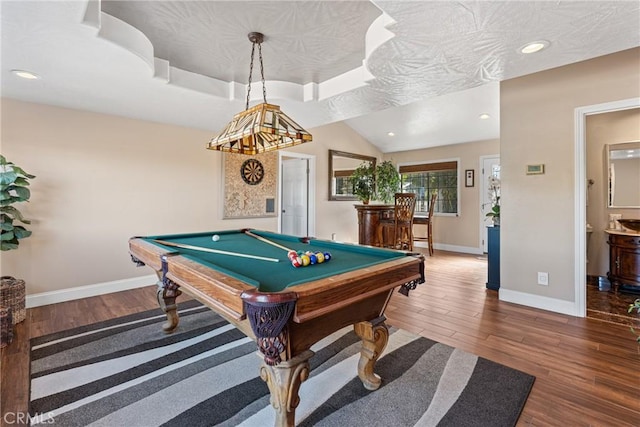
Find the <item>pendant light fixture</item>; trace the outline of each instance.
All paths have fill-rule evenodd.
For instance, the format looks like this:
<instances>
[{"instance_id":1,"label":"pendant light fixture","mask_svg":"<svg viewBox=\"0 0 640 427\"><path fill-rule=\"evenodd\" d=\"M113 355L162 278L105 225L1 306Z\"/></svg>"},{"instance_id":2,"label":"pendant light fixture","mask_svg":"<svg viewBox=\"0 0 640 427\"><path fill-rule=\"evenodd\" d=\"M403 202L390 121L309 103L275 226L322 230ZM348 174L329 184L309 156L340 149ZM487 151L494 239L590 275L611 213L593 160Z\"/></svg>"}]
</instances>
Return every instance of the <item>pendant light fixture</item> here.
<instances>
[{"instance_id":1,"label":"pendant light fixture","mask_svg":"<svg viewBox=\"0 0 640 427\"><path fill-rule=\"evenodd\" d=\"M281 149L312 141L312 135L281 111L279 106L267 103L266 92L261 45L264 39L264 34L256 32L250 32L248 37L252 44L251 57L245 111L236 114L219 135L211 139L208 145L208 149L234 153L253 155L260 153ZM259 58L264 102L249 108L249 105L255 49L258 45Z\"/></svg>"}]
</instances>

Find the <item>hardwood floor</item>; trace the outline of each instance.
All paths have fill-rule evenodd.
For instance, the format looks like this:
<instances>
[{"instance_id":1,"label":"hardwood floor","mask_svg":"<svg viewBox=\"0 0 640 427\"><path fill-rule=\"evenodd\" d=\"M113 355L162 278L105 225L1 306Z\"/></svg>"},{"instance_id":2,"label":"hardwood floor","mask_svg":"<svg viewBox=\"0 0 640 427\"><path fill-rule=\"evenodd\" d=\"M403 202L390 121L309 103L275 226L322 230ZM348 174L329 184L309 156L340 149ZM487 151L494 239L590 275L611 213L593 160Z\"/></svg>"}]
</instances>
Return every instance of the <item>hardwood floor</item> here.
<instances>
[{"instance_id":1,"label":"hardwood floor","mask_svg":"<svg viewBox=\"0 0 640 427\"><path fill-rule=\"evenodd\" d=\"M633 303L636 299L640 298L640 294L620 291L616 293L611 290L611 285L605 277L591 276L587 276L587 317L620 324L628 325L640 330L640 316L635 310L631 313L628 312L629 305Z\"/></svg>"},{"instance_id":2,"label":"hardwood floor","mask_svg":"<svg viewBox=\"0 0 640 427\"><path fill-rule=\"evenodd\" d=\"M386 312L390 324L537 376L536 381L519 421L518 426L640 426L640 348L628 326L587 318L577 318L499 301L497 291L486 290L486 259L473 255L463 255L438 251L431 257L427 256L426 269L427 283L419 286L408 298L398 294L394 295ZM0 360L2 425L8 425L4 414L26 411L28 403L28 364L29 338L157 307L153 288L139 289L27 310L27 320L17 325L15 341L3 349Z\"/></svg>"}]
</instances>

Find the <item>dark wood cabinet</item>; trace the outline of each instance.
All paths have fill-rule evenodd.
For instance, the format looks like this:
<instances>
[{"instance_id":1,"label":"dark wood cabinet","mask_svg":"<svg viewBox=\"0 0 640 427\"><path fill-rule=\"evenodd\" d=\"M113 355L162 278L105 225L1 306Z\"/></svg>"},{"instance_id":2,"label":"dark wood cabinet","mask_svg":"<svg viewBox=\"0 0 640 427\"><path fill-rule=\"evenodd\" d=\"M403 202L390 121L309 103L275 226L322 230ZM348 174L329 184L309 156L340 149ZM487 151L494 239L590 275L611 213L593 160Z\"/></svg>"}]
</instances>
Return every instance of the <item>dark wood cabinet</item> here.
<instances>
[{"instance_id":1,"label":"dark wood cabinet","mask_svg":"<svg viewBox=\"0 0 640 427\"><path fill-rule=\"evenodd\" d=\"M622 287L622 290L629 289L635 291L640 291L640 235L634 235L613 233L609 233L609 237L608 241L610 253L610 260L609 271L607 276L615 291Z\"/></svg>"},{"instance_id":2,"label":"dark wood cabinet","mask_svg":"<svg viewBox=\"0 0 640 427\"><path fill-rule=\"evenodd\" d=\"M358 217L358 243L364 245L379 246L381 242L378 242L377 229L381 218L386 218L393 217L394 205L379 205L364 204L360 205L355 205Z\"/></svg>"},{"instance_id":3,"label":"dark wood cabinet","mask_svg":"<svg viewBox=\"0 0 640 427\"><path fill-rule=\"evenodd\" d=\"M494 290L499 290L500 286L500 226L494 226L492 227L487 227L488 235L488 276L486 286L486 288Z\"/></svg>"}]
</instances>

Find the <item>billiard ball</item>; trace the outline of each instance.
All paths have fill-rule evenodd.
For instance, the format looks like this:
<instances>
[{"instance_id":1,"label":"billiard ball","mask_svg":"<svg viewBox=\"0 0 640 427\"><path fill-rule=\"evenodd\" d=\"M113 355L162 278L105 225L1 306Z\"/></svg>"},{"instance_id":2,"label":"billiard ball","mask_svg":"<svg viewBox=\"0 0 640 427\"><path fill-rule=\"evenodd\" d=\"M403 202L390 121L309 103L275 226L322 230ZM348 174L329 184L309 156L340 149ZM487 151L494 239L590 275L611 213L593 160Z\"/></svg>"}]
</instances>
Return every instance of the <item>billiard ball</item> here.
<instances>
[{"instance_id":1,"label":"billiard ball","mask_svg":"<svg viewBox=\"0 0 640 427\"><path fill-rule=\"evenodd\" d=\"M317 263L317 258L315 254L311 253L308 256L310 260L310 264L314 265L315 264Z\"/></svg>"},{"instance_id":2,"label":"billiard ball","mask_svg":"<svg viewBox=\"0 0 640 427\"><path fill-rule=\"evenodd\" d=\"M218 241L220 240L220 236L216 234L215 233L212 237L213 242L214 241Z\"/></svg>"},{"instance_id":3,"label":"billiard ball","mask_svg":"<svg viewBox=\"0 0 640 427\"><path fill-rule=\"evenodd\" d=\"M297 252L292 250L288 252L288 257L291 261L292 260L296 257L298 256Z\"/></svg>"},{"instance_id":4,"label":"billiard ball","mask_svg":"<svg viewBox=\"0 0 640 427\"><path fill-rule=\"evenodd\" d=\"M302 262L302 266L308 266L310 263L310 257L305 254L300 257L300 258Z\"/></svg>"},{"instance_id":5,"label":"billiard ball","mask_svg":"<svg viewBox=\"0 0 640 427\"><path fill-rule=\"evenodd\" d=\"M331 254L329 252L325 252L324 255L324 259L325 261L329 261L331 258Z\"/></svg>"},{"instance_id":6,"label":"billiard ball","mask_svg":"<svg viewBox=\"0 0 640 427\"><path fill-rule=\"evenodd\" d=\"M297 256L296 256L291 259L291 261L292 265L296 268L300 267L302 264L302 260Z\"/></svg>"},{"instance_id":7,"label":"billiard ball","mask_svg":"<svg viewBox=\"0 0 640 427\"><path fill-rule=\"evenodd\" d=\"M316 253L317 263L323 263L325 261L324 256L325 255L321 252L318 252Z\"/></svg>"}]
</instances>

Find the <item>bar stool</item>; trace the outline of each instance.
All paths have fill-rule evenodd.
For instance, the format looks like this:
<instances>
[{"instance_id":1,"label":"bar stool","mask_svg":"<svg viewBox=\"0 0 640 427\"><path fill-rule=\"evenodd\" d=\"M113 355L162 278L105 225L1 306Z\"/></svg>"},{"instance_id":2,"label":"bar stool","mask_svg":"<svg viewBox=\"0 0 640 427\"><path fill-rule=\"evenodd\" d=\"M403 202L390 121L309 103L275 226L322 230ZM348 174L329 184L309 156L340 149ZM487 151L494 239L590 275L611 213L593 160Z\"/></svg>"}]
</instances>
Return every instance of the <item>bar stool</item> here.
<instances>
[{"instance_id":1,"label":"bar stool","mask_svg":"<svg viewBox=\"0 0 640 427\"><path fill-rule=\"evenodd\" d=\"M434 207L436 202L437 194L435 191L431 196L428 211L428 217L418 217L418 219L413 222L427 225L427 232L426 237L414 237L414 241L424 241L428 242L429 256L433 255L433 221Z\"/></svg>"},{"instance_id":2,"label":"bar stool","mask_svg":"<svg viewBox=\"0 0 640 427\"><path fill-rule=\"evenodd\" d=\"M395 199L394 208L394 214L393 218L385 219L381 219L378 226L378 234L381 246L397 249L413 250L413 218L416 200L416 193L396 193L394 199ZM392 235L394 239L390 242L385 242L385 236ZM391 227L393 232L385 232L385 229Z\"/></svg>"}]
</instances>

